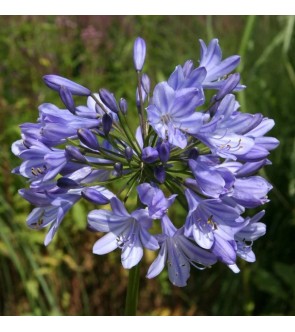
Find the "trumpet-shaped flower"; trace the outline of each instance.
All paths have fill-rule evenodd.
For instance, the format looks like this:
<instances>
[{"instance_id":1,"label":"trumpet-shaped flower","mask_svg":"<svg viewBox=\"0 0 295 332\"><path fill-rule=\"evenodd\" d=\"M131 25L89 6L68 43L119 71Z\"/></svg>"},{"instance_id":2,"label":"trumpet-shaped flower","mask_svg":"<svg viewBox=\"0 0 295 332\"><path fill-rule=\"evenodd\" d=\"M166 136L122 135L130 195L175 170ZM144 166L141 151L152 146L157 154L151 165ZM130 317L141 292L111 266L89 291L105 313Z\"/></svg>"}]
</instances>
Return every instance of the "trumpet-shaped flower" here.
<instances>
[{"instance_id":1,"label":"trumpet-shaped flower","mask_svg":"<svg viewBox=\"0 0 295 332\"><path fill-rule=\"evenodd\" d=\"M121 256L122 264L125 268L129 269L138 264L143 255L143 249L144 247L151 250L155 250L159 248L158 242L153 235L149 234L148 230L152 224L152 220L149 216L147 210L143 209L139 209L129 214L121 201L118 198L114 197L110 200L112 211L104 210L94 210L89 213L88 218L89 227L93 230L103 232L107 232L107 234L100 239L94 244L93 253L100 255L110 252L118 248L122 249L122 254Z\"/></svg>"},{"instance_id":2,"label":"trumpet-shaped flower","mask_svg":"<svg viewBox=\"0 0 295 332\"><path fill-rule=\"evenodd\" d=\"M152 278L158 275L164 268L167 261L169 279L173 285L180 287L186 286L190 273L190 264L199 269L203 269L212 265L216 262L216 257L212 254L196 246L187 238L183 234L183 228L177 230L167 215L164 215L161 222L163 233L158 238L161 248L157 257L150 267L147 274L147 278Z\"/></svg>"},{"instance_id":3,"label":"trumpet-shaped flower","mask_svg":"<svg viewBox=\"0 0 295 332\"><path fill-rule=\"evenodd\" d=\"M201 89L193 88L186 88L175 91L174 89L169 86L167 82L161 82L155 88L153 94L152 101L148 107L147 110L148 119L151 125L157 133L159 137L165 140L167 137L170 144L183 148L187 145L187 134L197 133L201 127L205 117L203 113L194 111L196 108L204 103L204 97Z\"/></svg>"}]
</instances>

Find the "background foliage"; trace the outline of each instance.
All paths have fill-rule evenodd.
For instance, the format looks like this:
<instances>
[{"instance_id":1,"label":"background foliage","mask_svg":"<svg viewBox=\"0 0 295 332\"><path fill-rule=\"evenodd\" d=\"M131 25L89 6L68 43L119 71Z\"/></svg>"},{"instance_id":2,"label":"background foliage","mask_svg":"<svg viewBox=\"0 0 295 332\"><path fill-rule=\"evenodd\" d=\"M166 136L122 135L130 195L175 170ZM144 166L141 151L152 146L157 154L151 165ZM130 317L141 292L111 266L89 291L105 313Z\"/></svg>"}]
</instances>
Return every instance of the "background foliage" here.
<instances>
[{"instance_id":1,"label":"background foliage","mask_svg":"<svg viewBox=\"0 0 295 332\"><path fill-rule=\"evenodd\" d=\"M114 92L116 97L126 97L132 110L136 83L132 60L132 47L134 39L139 35L146 39L148 54L145 69L152 79L152 83L166 79L176 66L191 58L197 63L199 56L198 38L203 38L207 42L214 37L218 38L225 55L239 54L243 57L239 70L248 89L238 95L243 111L253 113L260 112L267 116L275 119L276 125L271 134L281 141L280 147L270 155L273 165L265 168L263 175L275 186L270 195L271 202L267 204L265 220L269 232L254 245L258 262L251 264L239 262L242 272L236 276L223 265L217 264L211 270L199 271L192 270L187 288L178 289L168 282L166 271L154 280L145 280L145 273L153 257L151 253L146 256L142 265L142 273L139 310L139 314L150 315L295 315L295 278L294 249L295 141L294 136L295 48L294 17L249 17L245 16L183 17L154 16L122 17L69 16L64 17L1 16L0 21L0 229L0 315L119 315L123 314L127 275L120 265L120 256L116 252L104 257L92 255L91 249L98 236L85 230L87 210L95 208L84 203L75 206L64 221L55 240L48 248L43 246L44 232L34 232L26 227L25 220L32 207L17 194L18 189L27 185L24 180L11 174L11 169L20 163L10 152L11 143L19 138L20 132L18 127L19 123L36 121L38 105L43 102L51 102L61 106L58 96L43 85L42 78L43 74L56 73L77 81L95 91L104 87ZM174 218L184 219L183 211L173 209Z\"/></svg>"}]
</instances>

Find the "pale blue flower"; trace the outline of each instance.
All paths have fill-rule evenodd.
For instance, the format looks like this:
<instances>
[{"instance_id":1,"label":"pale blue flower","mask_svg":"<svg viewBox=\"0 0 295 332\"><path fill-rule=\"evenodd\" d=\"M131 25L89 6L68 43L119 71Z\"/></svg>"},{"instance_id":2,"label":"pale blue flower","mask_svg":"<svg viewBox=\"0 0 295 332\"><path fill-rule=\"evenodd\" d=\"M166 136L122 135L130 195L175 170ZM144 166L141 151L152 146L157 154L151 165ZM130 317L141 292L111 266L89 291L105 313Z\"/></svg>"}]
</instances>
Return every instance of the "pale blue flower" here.
<instances>
[{"instance_id":1,"label":"pale blue flower","mask_svg":"<svg viewBox=\"0 0 295 332\"><path fill-rule=\"evenodd\" d=\"M158 242L153 235L149 234L148 230L152 224L152 220L149 216L147 210L143 209L139 209L129 214L121 201L118 198L114 197L110 200L112 211L104 210L94 210L89 213L88 218L89 227L93 230L103 232L107 232L107 234L100 239L94 244L93 253L100 255L108 253L118 248L122 249L121 259L123 267L129 269L138 264L143 255L143 249L144 247L151 250L155 250L159 248Z\"/></svg>"}]
</instances>

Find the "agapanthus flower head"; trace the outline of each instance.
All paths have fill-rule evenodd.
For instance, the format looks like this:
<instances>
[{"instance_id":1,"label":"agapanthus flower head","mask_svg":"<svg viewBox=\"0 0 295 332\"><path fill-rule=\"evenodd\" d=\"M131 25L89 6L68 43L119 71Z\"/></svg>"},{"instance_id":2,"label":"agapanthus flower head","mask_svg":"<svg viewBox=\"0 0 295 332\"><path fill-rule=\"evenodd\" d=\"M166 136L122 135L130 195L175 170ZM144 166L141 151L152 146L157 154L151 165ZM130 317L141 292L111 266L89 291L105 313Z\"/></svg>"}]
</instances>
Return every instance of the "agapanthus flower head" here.
<instances>
[{"instance_id":1,"label":"agapanthus flower head","mask_svg":"<svg viewBox=\"0 0 295 332\"><path fill-rule=\"evenodd\" d=\"M59 94L66 109L47 103L40 105L37 123L26 123L21 125L21 139L12 144L12 152L23 161L12 171L27 179L29 188L19 190L20 195L35 207L27 218L29 228L40 229L50 226L44 242L46 246L52 241L67 213L79 201L83 199L98 207L88 213L87 228L93 231L106 233L93 245L93 253L100 255L120 249L123 268L130 269L140 262L146 250L159 251L147 272L148 279L157 276L167 264L169 280L175 285L181 287L187 284L191 265L200 269L210 267L218 261L226 265L235 273L239 272L239 259L254 263L253 242L265 234L266 226L261 220L264 210L249 218L247 210L260 207L269 201L268 194L272 187L270 183L257 173L264 165L270 165L269 153L279 145L277 138L265 136L275 122L259 113L251 114L242 112L234 94L246 87L240 84L240 73L234 72L241 59L237 54L224 59L217 38L207 44L200 39L201 53L198 66L191 60L176 66L167 81L159 82L152 88L149 76L142 72L146 56L146 42L139 36L135 41L133 49L133 61L136 72L137 87L135 93L135 109L129 108L127 113L127 101L103 87L96 93L66 78L55 75L43 76L44 83ZM181 218L171 218L180 204L185 212ZM87 96L86 104L80 105L73 96Z\"/></svg>"}]
</instances>

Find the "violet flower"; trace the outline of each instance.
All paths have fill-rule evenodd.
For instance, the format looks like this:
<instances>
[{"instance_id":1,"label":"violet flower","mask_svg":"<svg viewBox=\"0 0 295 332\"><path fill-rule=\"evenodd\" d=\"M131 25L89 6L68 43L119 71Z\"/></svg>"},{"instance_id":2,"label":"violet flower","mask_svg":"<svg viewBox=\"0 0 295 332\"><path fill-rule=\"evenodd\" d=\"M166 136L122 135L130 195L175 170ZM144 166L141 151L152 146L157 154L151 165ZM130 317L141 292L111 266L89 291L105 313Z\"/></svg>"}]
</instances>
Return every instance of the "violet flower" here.
<instances>
[{"instance_id":1,"label":"violet flower","mask_svg":"<svg viewBox=\"0 0 295 332\"><path fill-rule=\"evenodd\" d=\"M27 218L27 225L34 229L50 228L45 237L45 246L50 244L70 209L82 199L98 207L84 217L89 230L106 233L93 245L93 254L103 255L120 248L123 268L130 269L142 260L145 250L160 251L148 270L147 279L158 275L167 263L169 280L175 285L181 287L185 286L189 277L191 264L201 270L220 261L235 273L239 272L239 259L254 263L256 258L253 249L253 242L266 233L266 225L260 221L265 211L259 212L251 218L247 216L250 209L260 207L269 201L268 194L273 186L257 172L263 167L271 164L269 153L280 144L276 138L267 135L274 125L274 121L259 113L253 114L242 112L234 94L245 88L240 82L241 78L239 72L234 72L241 60L237 54L224 59L218 40L214 39L207 45L200 39L201 52L198 67L189 59L182 65L178 64L168 78L152 87L149 76L142 72L146 57L146 42L138 36L133 47L133 61L137 86L129 95L136 95L132 103L123 98L116 99L115 94L103 87L98 87L98 94L62 76L48 75L43 77L45 84L58 93L66 109L61 109L50 103L39 105L39 117L35 123L20 124L21 138L12 144L12 152L22 161L12 172L27 179L27 188L19 190L19 195L35 206ZM183 212L181 217L172 222L169 216L180 207ZM78 96L87 97L83 104L78 104ZM100 209L99 205L108 205L112 208ZM133 211L129 213L126 208L133 207Z\"/></svg>"}]
</instances>

